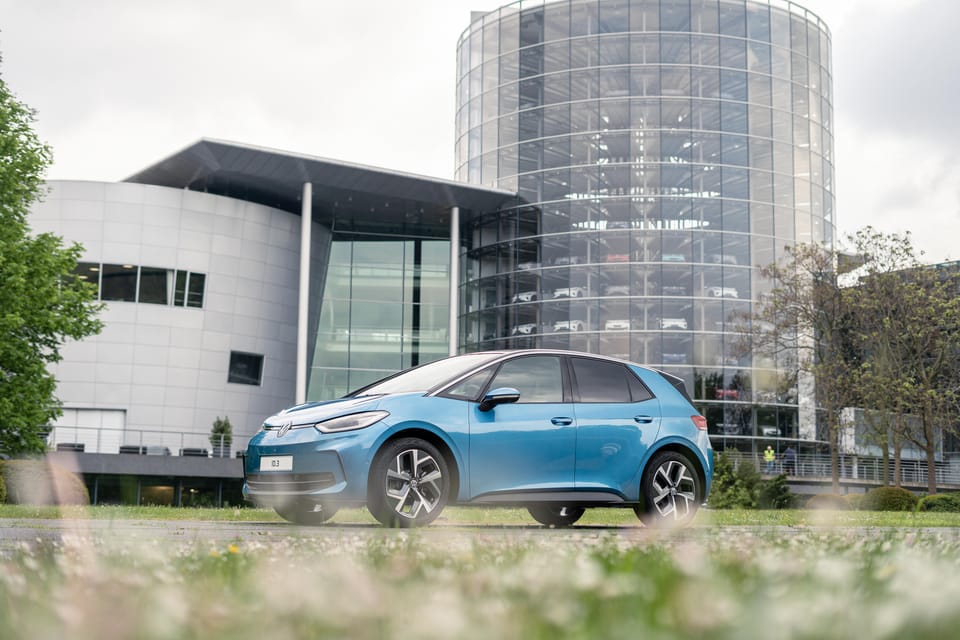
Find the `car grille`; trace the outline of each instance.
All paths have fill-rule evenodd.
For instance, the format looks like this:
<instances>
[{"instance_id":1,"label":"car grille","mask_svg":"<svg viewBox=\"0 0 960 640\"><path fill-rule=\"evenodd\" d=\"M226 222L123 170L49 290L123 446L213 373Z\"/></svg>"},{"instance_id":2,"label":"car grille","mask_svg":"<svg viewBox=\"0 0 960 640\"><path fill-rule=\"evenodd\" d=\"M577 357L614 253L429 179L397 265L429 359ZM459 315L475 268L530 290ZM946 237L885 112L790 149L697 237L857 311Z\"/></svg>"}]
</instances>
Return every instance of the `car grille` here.
<instances>
[{"instance_id":1,"label":"car grille","mask_svg":"<svg viewBox=\"0 0 960 640\"><path fill-rule=\"evenodd\" d=\"M335 482L334 474L329 472L299 474L285 473L255 474L248 474L246 479L248 486L252 491L263 492L271 492L294 493L315 491L332 486Z\"/></svg>"}]
</instances>

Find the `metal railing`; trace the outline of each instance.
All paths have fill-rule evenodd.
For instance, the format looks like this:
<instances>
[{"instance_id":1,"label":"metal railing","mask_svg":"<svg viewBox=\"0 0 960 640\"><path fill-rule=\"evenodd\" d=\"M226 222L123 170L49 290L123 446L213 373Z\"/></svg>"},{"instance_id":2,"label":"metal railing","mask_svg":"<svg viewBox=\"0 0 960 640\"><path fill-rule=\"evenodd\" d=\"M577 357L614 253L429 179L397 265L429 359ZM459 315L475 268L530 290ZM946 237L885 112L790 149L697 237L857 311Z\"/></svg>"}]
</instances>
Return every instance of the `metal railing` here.
<instances>
[{"instance_id":1,"label":"metal railing","mask_svg":"<svg viewBox=\"0 0 960 640\"><path fill-rule=\"evenodd\" d=\"M250 437L220 435L214 438L208 433L131 429L108 429L92 427L54 427L46 439L51 450L91 453L228 458L245 450Z\"/></svg>"},{"instance_id":2,"label":"metal railing","mask_svg":"<svg viewBox=\"0 0 960 640\"><path fill-rule=\"evenodd\" d=\"M762 474L768 475L784 473L793 478L825 479L831 477L831 460L829 454L803 454L797 455L795 464L789 466L780 455L771 467L762 460L762 451L755 455L742 455L739 460L750 460ZM884 467L882 458L862 456L843 455L839 457L839 475L840 479L882 483L884 474ZM899 484L925 486L927 482L927 462L923 460L908 459L900 461ZM960 486L960 464L937 462L935 466L935 473L938 486ZM891 457L886 474L888 483L896 484L894 465Z\"/></svg>"}]
</instances>

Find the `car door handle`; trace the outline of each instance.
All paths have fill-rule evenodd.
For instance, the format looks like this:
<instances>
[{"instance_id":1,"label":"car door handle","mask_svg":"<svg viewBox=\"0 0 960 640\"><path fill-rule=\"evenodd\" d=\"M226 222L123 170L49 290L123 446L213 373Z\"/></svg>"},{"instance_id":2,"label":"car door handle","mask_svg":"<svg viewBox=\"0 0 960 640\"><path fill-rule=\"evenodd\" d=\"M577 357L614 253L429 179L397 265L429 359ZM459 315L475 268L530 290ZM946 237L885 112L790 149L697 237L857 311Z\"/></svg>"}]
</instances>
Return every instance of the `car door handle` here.
<instances>
[{"instance_id":1,"label":"car door handle","mask_svg":"<svg viewBox=\"0 0 960 640\"><path fill-rule=\"evenodd\" d=\"M572 424L573 419L569 417L555 417L550 420L555 425L564 426Z\"/></svg>"},{"instance_id":2,"label":"car door handle","mask_svg":"<svg viewBox=\"0 0 960 640\"><path fill-rule=\"evenodd\" d=\"M633 418L637 423L646 424L652 423L654 419L653 417L646 415L638 415Z\"/></svg>"}]
</instances>

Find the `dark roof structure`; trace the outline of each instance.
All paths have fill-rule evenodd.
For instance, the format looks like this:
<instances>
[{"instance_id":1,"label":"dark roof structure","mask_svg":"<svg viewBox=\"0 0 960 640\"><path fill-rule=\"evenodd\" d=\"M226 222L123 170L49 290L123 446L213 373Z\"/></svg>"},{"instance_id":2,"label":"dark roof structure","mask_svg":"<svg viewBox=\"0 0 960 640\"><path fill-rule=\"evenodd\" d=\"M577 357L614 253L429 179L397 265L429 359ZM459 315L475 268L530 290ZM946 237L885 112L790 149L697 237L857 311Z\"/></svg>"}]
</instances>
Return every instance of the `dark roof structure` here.
<instances>
[{"instance_id":1,"label":"dark roof structure","mask_svg":"<svg viewBox=\"0 0 960 640\"><path fill-rule=\"evenodd\" d=\"M441 179L300 154L211 139L202 139L127 178L126 182L181 188L215 194L262 204L300 215L302 187L305 182L312 183L314 221L326 223L339 230L362 229L372 222L378 226L448 229L450 207L457 206L467 215L494 211L517 200L517 193Z\"/></svg>"}]
</instances>

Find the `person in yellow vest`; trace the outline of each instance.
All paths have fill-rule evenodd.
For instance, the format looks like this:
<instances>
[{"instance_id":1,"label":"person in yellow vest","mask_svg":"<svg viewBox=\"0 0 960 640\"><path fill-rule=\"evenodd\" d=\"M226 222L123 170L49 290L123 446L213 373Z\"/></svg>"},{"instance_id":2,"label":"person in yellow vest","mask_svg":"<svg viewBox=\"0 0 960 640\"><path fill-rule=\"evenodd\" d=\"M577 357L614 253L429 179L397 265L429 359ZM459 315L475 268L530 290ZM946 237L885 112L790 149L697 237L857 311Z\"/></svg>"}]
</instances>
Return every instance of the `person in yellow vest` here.
<instances>
[{"instance_id":1,"label":"person in yellow vest","mask_svg":"<svg viewBox=\"0 0 960 640\"><path fill-rule=\"evenodd\" d=\"M771 445L768 445L763 453L765 463L765 473L770 474L774 474L774 468L776 457L776 455Z\"/></svg>"}]
</instances>

